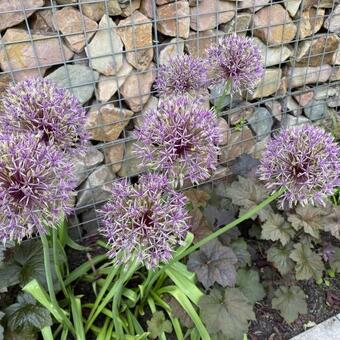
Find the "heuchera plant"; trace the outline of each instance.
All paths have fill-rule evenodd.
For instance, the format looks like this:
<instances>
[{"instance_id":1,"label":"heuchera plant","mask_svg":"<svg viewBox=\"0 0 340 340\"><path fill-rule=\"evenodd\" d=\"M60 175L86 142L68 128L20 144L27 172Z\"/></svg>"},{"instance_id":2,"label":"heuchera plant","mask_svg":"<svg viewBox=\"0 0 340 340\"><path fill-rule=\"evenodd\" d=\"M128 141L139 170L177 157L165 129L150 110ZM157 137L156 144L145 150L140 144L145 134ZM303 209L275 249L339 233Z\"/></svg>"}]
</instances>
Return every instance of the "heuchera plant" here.
<instances>
[{"instance_id":1,"label":"heuchera plant","mask_svg":"<svg viewBox=\"0 0 340 340\"><path fill-rule=\"evenodd\" d=\"M252 195L225 193L224 197L245 208L236 220L222 214L216 223L214 232L207 232L197 241L189 231L190 225L187 200L184 195L176 191L187 181L197 184L211 176L216 168L219 153L218 144L220 134L216 116L221 110L224 97L237 91L251 91L264 74L260 54L251 39L234 35L222 38L208 50L206 60L188 56L175 57L168 66L161 67L156 83L160 98L159 107L146 113L140 126L135 133L139 143L135 150L150 173L140 176L134 185L124 179L113 184L111 199L98 210L101 217L101 232L107 241L98 243L106 249L106 254L95 256L70 273L67 261L58 261L60 252L65 260L65 244L84 251L81 246L68 241L63 223L57 228L58 221L70 211L68 203L74 185L70 167L66 166L70 156L82 151L88 137L84 129L84 109L70 93L43 79L30 79L8 88L2 106L4 112L0 115L5 129L0 148L3 154L0 164L0 198L6 207L0 209L0 233L4 241L11 239L20 240L38 231L42 241L48 295L37 280L32 280L23 289L35 297L54 317L60 325L53 335L49 322L43 322L42 334L45 339L64 338L70 333L77 339L86 340L89 330L101 339L129 339L166 338L165 333L174 332L179 339L242 338L247 331L248 322L254 319L253 304L264 296L258 273L245 268L251 264L246 242L232 237L217 238L244 221L258 216L262 224L261 238L281 243L280 248L268 252L268 259L286 272L295 266L297 280L322 275L319 258L309 242L290 244L297 230L301 230L313 237L319 236L314 225L306 224L304 215L297 206L297 202L320 204L334 191L339 182L339 148L330 135L320 129L310 126L285 130L269 141L259 171L260 177L272 193L270 197L260 185L253 188ZM279 309L288 322L306 310L300 287L278 288L272 306ZM76 282L81 279L93 285L96 301L82 305L81 298L73 293ZM223 86L222 96L217 99L213 111L204 107L204 94L215 84ZM180 320L174 313L169 297L179 305L186 318L190 318L194 327L184 334ZM295 217L289 216L287 221L269 204L278 199L282 208L286 201L295 212ZM50 229L55 274L63 297L62 309L56 295L52 272L48 234ZM335 262L336 251L328 249L323 254L330 264ZM151 311L152 316L145 331L139 319ZM280 252L282 247L289 247L289 261L283 262ZM191 254L188 265L197 275L192 274L180 260ZM206 296L197 285L197 278L211 292ZM240 191L244 191L252 185L241 179ZM22 143L10 142L27 135L31 136ZM104 322L99 328L95 322L101 314ZM232 221L221 228L220 221ZM311 257L313 266L304 262ZM196 213L203 203L196 203ZM249 281L256 290L252 291Z\"/></svg>"}]
</instances>

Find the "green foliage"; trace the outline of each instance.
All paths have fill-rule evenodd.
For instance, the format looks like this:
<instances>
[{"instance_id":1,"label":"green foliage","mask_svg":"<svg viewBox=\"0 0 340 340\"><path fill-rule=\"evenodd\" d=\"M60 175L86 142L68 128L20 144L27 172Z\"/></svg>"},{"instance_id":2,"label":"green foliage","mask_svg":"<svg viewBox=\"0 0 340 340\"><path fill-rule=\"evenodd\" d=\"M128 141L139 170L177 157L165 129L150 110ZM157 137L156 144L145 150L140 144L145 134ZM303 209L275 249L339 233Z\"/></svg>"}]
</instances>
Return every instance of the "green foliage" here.
<instances>
[{"instance_id":1,"label":"green foliage","mask_svg":"<svg viewBox=\"0 0 340 340\"><path fill-rule=\"evenodd\" d=\"M265 296L265 291L262 284L260 283L260 279L258 271L252 269L248 270L243 269L239 269L237 273L237 277L236 284L240 290L249 301L254 304L256 302L262 300Z\"/></svg>"},{"instance_id":2,"label":"green foliage","mask_svg":"<svg viewBox=\"0 0 340 340\"><path fill-rule=\"evenodd\" d=\"M27 241L15 246L11 251L12 252L11 256L0 268L0 289L19 284L22 286L34 279L38 280L42 285L46 287L46 279L44 265L43 250L40 241L34 240L29 240Z\"/></svg>"},{"instance_id":3,"label":"green foliage","mask_svg":"<svg viewBox=\"0 0 340 340\"><path fill-rule=\"evenodd\" d=\"M244 267L248 265L249 267L251 264L251 256L248 250L248 246L245 240L241 238L238 238L230 243L230 246L237 258L237 263L238 267Z\"/></svg>"},{"instance_id":4,"label":"green foliage","mask_svg":"<svg viewBox=\"0 0 340 340\"><path fill-rule=\"evenodd\" d=\"M277 241L279 240L283 246L287 244L294 236L295 232L289 223L285 221L284 217L278 214L270 213L268 216L267 221L262 225L262 229L261 238L267 240Z\"/></svg>"},{"instance_id":5,"label":"green foliage","mask_svg":"<svg viewBox=\"0 0 340 340\"><path fill-rule=\"evenodd\" d=\"M2 325L0 323L0 340L4 340L4 329ZM0 321L2 320L5 314L1 311L0 312Z\"/></svg>"},{"instance_id":6,"label":"green foliage","mask_svg":"<svg viewBox=\"0 0 340 340\"><path fill-rule=\"evenodd\" d=\"M222 245L217 239L209 242L199 250L190 255L187 265L189 270L195 272L199 281L201 282L206 289L211 287L216 282L223 286L234 286L236 281L236 270L235 266L237 262L237 258L231 248Z\"/></svg>"},{"instance_id":7,"label":"green foliage","mask_svg":"<svg viewBox=\"0 0 340 340\"><path fill-rule=\"evenodd\" d=\"M303 227L304 232L310 235L315 238L320 238L320 230L322 230L323 224L323 218L322 218L325 214L325 210L317 207L309 206L303 206L299 205L295 210L295 214L288 214L288 221L290 221L295 230L299 230Z\"/></svg>"},{"instance_id":8,"label":"green foliage","mask_svg":"<svg viewBox=\"0 0 340 340\"><path fill-rule=\"evenodd\" d=\"M209 294L201 298L199 305L201 313L200 314L207 327L210 335L217 334L220 332L224 335L225 339L235 339L233 340L243 339L244 333L247 333L249 320L255 320L255 315L252 309L252 305L240 290L236 288L227 288L224 290L214 288Z\"/></svg>"},{"instance_id":9,"label":"green foliage","mask_svg":"<svg viewBox=\"0 0 340 340\"><path fill-rule=\"evenodd\" d=\"M293 248L292 244L288 243L286 246L276 245L278 246L273 246L269 249L267 253L267 257L268 261L272 262L277 270L279 271L281 275L285 275L292 271L294 267L294 263L290 257L290 254Z\"/></svg>"},{"instance_id":10,"label":"green foliage","mask_svg":"<svg viewBox=\"0 0 340 340\"><path fill-rule=\"evenodd\" d=\"M340 273L340 248L336 247L334 250L334 254L331 257L329 262L332 269L333 270L338 273Z\"/></svg>"},{"instance_id":11,"label":"green foliage","mask_svg":"<svg viewBox=\"0 0 340 340\"><path fill-rule=\"evenodd\" d=\"M160 336L164 333L171 333L172 331L172 325L170 321L166 319L164 314L162 311L158 311L153 314L151 321L147 321L149 335L151 339L155 339Z\"/></svg>"},{"instance_id":12,"label":"green foliage","mask_svg":"<svg viewBox=\"0 0 340 340\"><path fill-rule=\"evenodd\" d=\"M321 256L313 252L309 244L296 243L294 246L294 250L291 253L290 258L296 262L295 268L296 276L296 280L307 280L313 277L316 281L322 277L322 273L324 269L324 265L322 261Z\"/></svg>"},{"instance_id":13,"label":"green foliage","mask_svg":"<svg viewBox=\"0 0 340 340\"><path fill-rule=\"evenodd\" d=\"M23 293L17 296L17 302L6 308L5 313L5 319L8 329L12 332L23 334L27 333L30 334L36 332L45 327L52 325L52 320L48 311L44 307L37 305L35 299L28 294Z\"/></svg>"},{"instance_id":14,"label":"green foliage","mask_svg":"<svg viewBox=\"0 0 340 340\"><path fill-rule=\"evenodd\" d=\"M250 179L244 178L238 175L238 181L233 182L226 190L226 197L232 200L232 203L240 207L240 215L253 208L263 201L269 194L267 190L261 185L255 183ZM260 220L264 221L268 218L268 214L273 211L269 205L259 211L257 215L253 216L254 221L258 215Z\"/></svg>"},{"instance_id":15,"label":"green foliage","mask_svg":"<svg viewBox=\"0 0 340 340\"><path fill-rule=\"evenodd\" d=\"M340 204L336 206L333 206L330 212L325 218L323 224L324 222L324 230L331 233L331 235L340 240Z\"/></svg>"},{"instance_id":16,"label":"green foliage","mask_svg":"<svg viewBox=\"0 0 340 340\"><path fill-rule=\"evenodd\" d=\"M299 314L307 314L307 306L304 292L300 287L296 286L288 287L284 286L280 286L274 293L274 297L272 300L272 307L279 310L281 315L285 320L286 322L291 323L297 319Z\"/></svg>"}]
</instances>

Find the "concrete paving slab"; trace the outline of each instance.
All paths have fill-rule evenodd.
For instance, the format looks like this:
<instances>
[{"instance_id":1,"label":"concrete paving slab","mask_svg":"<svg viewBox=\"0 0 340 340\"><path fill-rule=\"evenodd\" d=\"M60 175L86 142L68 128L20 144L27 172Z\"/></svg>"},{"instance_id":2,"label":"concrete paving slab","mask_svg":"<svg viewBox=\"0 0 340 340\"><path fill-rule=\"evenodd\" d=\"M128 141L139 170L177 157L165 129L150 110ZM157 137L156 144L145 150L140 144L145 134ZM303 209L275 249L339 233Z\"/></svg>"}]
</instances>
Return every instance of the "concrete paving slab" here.
<instances>
[{"instance_id":1,"label":"concrete paving slab","mask_svg":"<svg viewBox=\"0 0 340 340\"><path fill-rule=\"evenodd\" d=\"M291 340L340 340L340 314L328 319L320 324L319 324L308 330L292 338Z\"/></svg>"}]
</instances>

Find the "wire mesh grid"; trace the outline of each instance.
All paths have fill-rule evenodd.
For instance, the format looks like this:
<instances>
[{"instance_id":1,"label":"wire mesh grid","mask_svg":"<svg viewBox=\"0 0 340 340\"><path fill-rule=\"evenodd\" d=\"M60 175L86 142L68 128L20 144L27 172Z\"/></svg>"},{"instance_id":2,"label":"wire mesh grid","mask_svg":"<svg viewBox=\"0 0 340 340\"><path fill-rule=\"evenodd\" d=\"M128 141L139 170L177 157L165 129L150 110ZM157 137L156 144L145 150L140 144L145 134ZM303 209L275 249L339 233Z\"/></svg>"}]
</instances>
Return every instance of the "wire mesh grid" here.
<instances>
[{"instance_id":1,"label":"wire mesh grid","mask_svg":"<svg viewBox=\"0 0 340 340\"><path fill-rule=\"evenodd\" d=\"M310 120L328 126L338 119L337 107L339 103L340 87L340 54L339 44L340 20L340 5L334 0L288 0L284 1L254 0L227 1L217 0L61 0L54 1L39 0L0 0L0 95L10 82L16 82L30 76L47 77L67 88L75 94L87 110L87 127L91 135L91 147L84 160L75 159L79 182L74 214L70 218L74 238L83 239L96 233L99 223L96 209L109 198L110 183L122 177L134 177L144 170L138 168L139 162L131 152L134 141L132 133L147 110L157 105L158 95L153 86L159 66L168 62L169 56L186 53L204 58L206 48L218 40L220 36L234 32L254 38L260 48L266 68L265 75L252 94L246 93L227 98L220 123L225 139L221 146L218 169L204 185L211 185L229 176L228 164L242 153L259 154L271 132L278 128ZM211 94L216 93L216 89L212 89Z\"/></svg>"}]
</instances>

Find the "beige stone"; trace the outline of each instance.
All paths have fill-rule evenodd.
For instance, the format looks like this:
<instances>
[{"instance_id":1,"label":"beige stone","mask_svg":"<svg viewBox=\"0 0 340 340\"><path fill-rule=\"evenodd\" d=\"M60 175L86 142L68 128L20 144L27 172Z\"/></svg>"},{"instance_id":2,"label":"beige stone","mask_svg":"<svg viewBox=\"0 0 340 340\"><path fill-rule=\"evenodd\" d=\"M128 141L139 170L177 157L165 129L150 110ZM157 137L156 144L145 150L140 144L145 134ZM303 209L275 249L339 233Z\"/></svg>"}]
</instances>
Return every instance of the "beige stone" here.
<instances>
[{"instance_id":1,"label":"beige stone","mask_svg":"<svg viewBox=\"0 0 340 340\"><path fill-rule=\"evenodd\" d=\"M249 26L251 22L252 16L250 13L239 13L238 12L237 17L233 18L230 22L221 25L221 30L229 34L235 32L239 35L245 36L249 30Z\"/></svg>"},{"instance_id":2,"label":"beige stone","mask_svg":"<svg viewBox=\"0 0 340 340\"><path fill-rule=\"evenodd\" d=\"M162 48L159 54L159 61L160 65L168 65L169 63L169 59L184 54L184 40L180 38L174 38L163 48Z\"/></svg>"},{"instance_id":3,"label":"beige stone","mask_svg":"<svg viewBox=\"0 0 340 340\"><path fill-rule=\"evenodd\" d=\"M245 9L251 12L256 12L258 11L265 6L271 1L269 0L242 0L237 3L238 9Z\"/></svg>"},{"instance_id":4,"label":"beige stone","mask_svg":"<svg viewBox=\"0 0 340 340\"><path fill-rule=\"evenodd\" d=\"M107 5L107 9L110 16L117 16L121 14L122 12L121 8L119 5L118 0L96 0L95 2L92 0L79 0L81 8L82 13L93 20L98 21L101 19L106 12L106 7Z\"/></svg>"},{"instance_id":5,"label":"beige stone","mask_svg":"<svg viewBox=\"0 0 340 340\"><path fill-rule=\"evenodd\" d=\"M134 123L135 127L140 127L143 123L144 117L152 110L157 109L159 100L157 97L153 96L151 96L148 100L143 109L140 113L136 114L134 118Z\"/></svg>"},{"instance_id":6,"label":"beige stone","mask_svg":"<svg viewBox=\"0 0 340 340\"><path fill-rule=\"evenodd\" d=\"M311 35L319 31L322 26L325 12L325 10L321 8L314 9L316 8L312 7L302 12L302 15L300 19L299 34L299 38L302 39Z\"/></svg>"},{"instance_id":7,"label":"beige stone","mask_svg":"<svg viewBox=\"0 0 340 340\"><path fill-rule=\"evenodd\" d=\"M254 111L254 107L250 104L246 102L242 102L244 103L240 103L237 107L233 109L228 112L228 121L231 126L234 126L238 124L242 121L246 120L252 115Z\"/></svg>"},{"instance_id":8,"label":"beige stone","mask_svg":"<svg viewBox=\"0 0 340 340\"><path fill-rule=\"evenodd\" d=\"M279 121L281 121L282 117L282 107L281 103L277 100L275 100L266 102L265 103L266 108L270 111L273 117Z\"/></svg>"},{"instance_id":9,"label":"beige stone","mask_svg":"<svg viewBox=\"0 0 340 340\"><path fill-rule=\"evenodd\" d=\"M324 24L325 28L331 32L340 32L340 4L338 4L335 8L330 14L328 18L325 20Z\"/></svg>"},{"instance_id":10,"label":"beige stone","mask_svg":"<svg viewBox=\"0 0 340 340\"><path fill-rule=\"evenodd\" d=\"M117 139L125 127L128 123L133 114L133 112L129 110L123 109L118 108L111 104L106 104L100 107L92 107L87 115L86 120L85 126L89 133L91 139L99 141L113 141Z\"/></svg>"},{"instance_id":11,"label":"beige stone","mask_svg":"<svg viewBox=\"0 0 340 340\"><path fill-rule=\"evenodd\" d=\"M175 0L156 0L156 4L160 6L161 5L167 4L168 3L175 2Z\"/></svg>"},{"instance_id":12,"label":"beige stone","mask_svg":"<svg viewBox=\"0 0 340 340\"><path fill-rule=\"evenodd\" d=\"M111 97L117 92L118 88L120 88L125 81L129 74L132 72L133 68L124 58L123 65L118 72L115 77L101 75L99 79L98 86L98 97L99 101L104 102L104 103L110 100Z\"/></svg>"},{"instance_id":13,"label":"beige stone","mask_svg":"<svg viewBox=\"0 0 340 340\"><path fill-rule=\"evenodd\" d=\"M299 43L299 47L297 52L296 61L297 61L296 66L317 66L321 64L325 64L332 63L333 56L337 49L339 45L339 38L334 34L326 34L312 40L306 40Z\"/></svg>"},{"instance_id":14,"label":"beige stone","mask_svg":"<svg viewBox=\"0 0 340 340\"><path fill-rule=\"evenodd\" d=\"M178 1L175 3L171 3L161 6L157 8L157 18L158 20L157 25L157 29L163 34L168 36L175 37L188 38L190 29L190 16L189 6L188 2L184 1Z\"/></svg>"},{"instance_id":15,"label":"beige stone","mask_svg":"<svg viewBox=\"0 0 340 340\"><path fill-rule=\"evenodd\" d=\"M7 30L2 39L4 47L0 47L0 65L3 71L9 71L13 70L15 80L19 81L27 77L31 77L44 75L48 67L52 64L56 64L63 63L72 58L73 52L56 37L39 34L32 34L33 44L27 31L22 29L11 28ZM27 70L18 71L21 69L25 69Z\"/></svg>"},{"instance_id":16,"label":"beige stone","mask_svg":"<svg viewBox=\"0 0 340 340\"><path fill-rule=\"evenodd\" d=\"M135 155L134 153L135 147L137 143L136 141L130 141L125 144L124 160L122 163L121 168L117 174L121 177L129 177L134 176L145 170L142 166L142 160Z\"/></svg>"},{"instance_id":17,"label":"beige stone","mask_svg":"<svg viewBox=\"0 0 340 340\"><path fill-rule=\"evenodd\" d=\"M339 47L335 53L334 53L332 61L332 64L336 65L340 65L340 49Z\"/></svg>"},{"instance_id":18,"label":"beige stone","mask_svg":"<svg viewBox=\"0 0 340 340\"><path fill-rule=\"evenodd\" d=\"M54 24L55 28L64 34L69 47L76 53L80 53L85 47L86 41L90 40L98 26L96 22L87 17L82 15L79 11L72 7L65 7L54 14Z\"/></svg>"},{"instance_id":19,"label":"beige stone","mask_svg":"<svg viewBox=\"0 0 340 340\"><path fill-rule=\"evenodd\" d=\"M289 68L287 73L288 81L289 86L293 88L315 83L326 82L330 78L332 71L332 66L325 64L327 65L322 65L318 67L293 67Z\"/></svg>"},{"instance_id":20,"label":"beige stone","mask_svg":"<svg viewBox=\"0 0 340 340\"><path fill-rule=\"evenodd\" d=\"M244 153L250 153L250 151L255 144L256 143L255 139L252 134L251 130L247 126L243 126L242 130L238 131L234 130L230 135L229 141L227 146L221 148L220 162L228 162L234 159Z\"/></svg>"},{"instance_id":21,"label":"beige stone","mask_svg":"<svg viewBox=\"0 0 340 340\"><path fill-rule=\"evenodd\" d=\"M255 89L253 93L250 97L253 99L258 98L267 97L277 92L280 86L281 81L280 83L282 72L282 70L278 68L272 69L266 69L264 75L259 83L259 84Z\"/></svg>"},{"instance_id":22,"label":"beige stone","mask_svg":"<svg viewBox=\"0 0 340 340\"><path fill-rule=\"evenodd\" d=\"M123 62L123 56L122 52L123 48L123 44L120 37L117 32L117 26L110 17L105 14L102 18L99 24L99 32L98 30L89 45L85 48L86 54L90 60L90 66L99 72L107 76L116 74L122 66Z\"/></svg>"},{"instance_id":23,"label":"beige stone","mask_svg":"<svg viewBox=\"0 0 340 340\"><path fill-rule=\"evenodd\" d=\"M217 0L202 0L197 7L190 7L190 18L191 16L190 26L193 30L198 31L206 31L212 29L216 27L220 24L225 23L231 20L235 15L235 4L230 2L223 1Z\"/></svg>"},{"instance_id":24,"label":"beige stone","mask_svg":"<svg viewBox=\"0 0 340 340\"><path fill-rule=\"evenodd\" d=\"M333 68L330 79L332 81L336 81L340 80L340 66L337 66ZM1 84L0 86L1 88Z\"/></svg>"},{"instance_id":25,"label":"beige stone","mask_svg":"<svg viewBox=\"0 0 340 340\"><path fill-rule=\"evenodd\" d=\"M206 57L206 49L216 42L216 31L214 30L209 30L205 31L197 32L192 31L190 32L189 37L185 42L185 48L189 54L196 57L200 57L202 58ZM218 30L217 35L223 35L224 33Z\"/></svg>"},{"instance_id":26,"label":"beige stone","mask_svg":"<svg viewBox=\"0 0 340 340\"><path fill-rule=\"evenodd\" d=\"M141 0L131 0L131 3L130 0L125 4L124 5L122 4L120 5L122 10L122 16L127 17L131 15L134 11L140 8Z\"/></svg>"},{"instance_id":27,"label":"beige stone","mask_svg":"<svg viewBox=\"0 0 340 340\"><path fill-rule=\"evenodd\" d=\"M36 9L44 6L44 0L0 0L0 31L5 29L16 25L23 21L24 21L25 17L29 17L33 14Z\"/></svg>"},{"instance_id":28,"label":"beige stone","mask_svg":"<svg viewBox=\"0 0 340 340\"><path fill-rule=\"evenodd\" d=\"M149 69L143 72L134 72L130 74L120 89L120 93L124 96L125 101L132 111L137 112L141 111L143 107L150 97L151 87L155 79L156 73L155 69L155 65L151 62Z\"/></svg>"},{"instance_id":29,"label":"beige stone","mask_svg":"<svg viewBox=\"0 0 340 340\"><path fill-rule=\"evenodd\" d=\"M152 24L151 20L140 12L136 10L131 16L126 19L119 22L117 31L123 42L125 46L126 57L129 63L134 66L138 70L143 70L147 69L151 62L153 58L152 35Z\"/></svg>"},{"instance_id":30,"label":"beige stone","mask_svg":"<svg viewBox=\"0 0 340 340\"><path fill-rule=\"evenodd\" d=\"M119 143L121 144L116 144L105 147L104 151L105 161L106 164L111 166L112 172L116 173L120 170L122 166L122 162L124 154L124 143Z\"/></svg>"},{"instance_id":31,"label":"beige stone","mask_svg":"<svg viewBox=\"0 0 340 340\"><path fill-rule=\"evenodd\" d=\"M287 43L291 41L295 37L296 31L296 27L289 15L287 11L279 4L276 4L263 8L255 14L253 18L254 30L254 35L257 36L269 44L278 44Z\"/></svg>"},{"instance_id":32,"label":"beige stone","mask_svg":"<svg viewBox=\"0 0 340 340\"><path fill-rule=\"evenodd\" d=\"M283 4L291 16L294 17L297 13L299 8L302 1L303 0L285 0Z\"/></svg>"}]
</instances>

